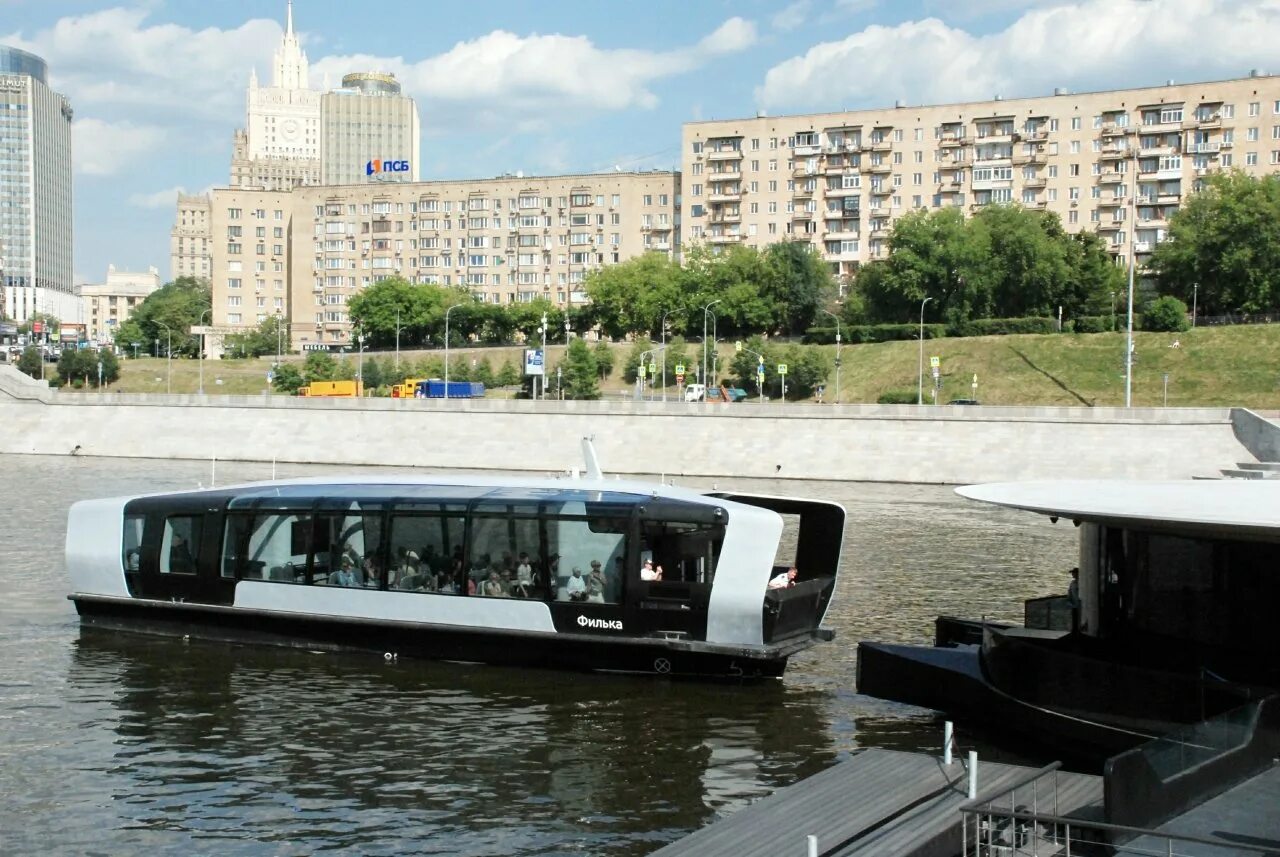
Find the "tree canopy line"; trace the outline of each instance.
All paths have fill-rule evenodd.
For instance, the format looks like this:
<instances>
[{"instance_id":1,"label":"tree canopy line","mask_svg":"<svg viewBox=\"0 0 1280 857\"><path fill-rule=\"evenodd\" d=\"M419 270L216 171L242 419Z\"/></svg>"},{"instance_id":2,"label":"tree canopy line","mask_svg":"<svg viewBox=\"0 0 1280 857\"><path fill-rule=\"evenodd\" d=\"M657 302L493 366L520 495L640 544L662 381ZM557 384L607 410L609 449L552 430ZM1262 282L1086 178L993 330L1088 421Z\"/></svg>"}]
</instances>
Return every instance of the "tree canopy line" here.
<instances>
[{"instance_id":1,"label":"tree canopy line","mask_svg":"<svg viewBox=\"0 0 1280 857\"><path fill-rule=\"evenodd\" d=\"M835 325L826 313L838 315L846 343L917 336L922 305L927 336L1054 331L1060 307L1063 329L1084 332L1112 329L1126 308L1126 270L1113 262L1104 239L1091 232L1067 233L1056 214L1009 205L988 205L967 219L958 208L912 211L894 222L885 259L864 264L842 294L821 254L807 242L779 242L761 249L738 245L716 252L699 244L688 247L680 264L656 252L590 272L582 287L590 302L565 309L545 300L508 304L480 303L465 289L411 283L399 277L385 278L348 300L349 316L366 351L442 347L447 326L450 345L530 343L570 344L560 375L576 398L598 394L597 377L613 359L607 347L576 346L582 333L597 330L602 338L634 340L625 378L633 381L641 354L665 338L667 375L670 384L681 353L701 355L703 335L721 342L748 339L747 349L766 356L766 365L789 364L788 392L800 395L822 383L822 365L776 340L832 341ZM1139 309L1152 329L1178 329L1194 296L1201 315L1280 313L1280 173L1255 179L1238 170L1212 174L1170 219L1167 239L1154 248L1139 296ZM184 276L153 292L116 331L115 344L125 356L153 353L196 357L200 340L188 330L208 318L212 299L208 283ZM259 357L287 349L288 319L271 314L256 328L224 339L227 357ZM520 381L516 367L461 364L450 373L460 380ZM754 392L756 358L743 351L732 361L728 376ZM428 362L395 374L416 377L443 374ZM327 370L311 355L306 377L320 381ZM381 372L382 361L365 359L366 376ZM67 378L87 378L85 368L68 364ZM38 353L26 362L39 372ZM777 379L767 371L767 383L776 389Z\"/></svg>"}]
</instances>

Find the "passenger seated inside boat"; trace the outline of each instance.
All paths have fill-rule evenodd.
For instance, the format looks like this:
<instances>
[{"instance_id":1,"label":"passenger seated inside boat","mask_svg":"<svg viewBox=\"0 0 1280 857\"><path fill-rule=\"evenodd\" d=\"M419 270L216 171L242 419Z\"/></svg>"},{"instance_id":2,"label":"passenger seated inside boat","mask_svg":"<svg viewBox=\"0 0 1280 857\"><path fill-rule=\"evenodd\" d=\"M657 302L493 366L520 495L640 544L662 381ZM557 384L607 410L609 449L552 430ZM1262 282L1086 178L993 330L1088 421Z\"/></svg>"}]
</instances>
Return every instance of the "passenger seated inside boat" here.
<instances>
[{"instance_id":1,"label":"passenger seated inside boat","mask_svg":"<svg viewBox=\"0 0 1280 857\"><path fill-rule=\"evenodd\" d=\"M340 563L339 569L331 573L329 577L329 581L330 585L350 587L355 587L360 585L351 558L344 555Z\"/></svg>"},{"instance_id":2,"label":"passenger seated inside boat","mask_svg":"<svg viewBox=\"0 0 1280 857\"><path fill-rule=\"evenodd\" d=\"M568 599L572 601L583 601L587 600L587 583L583 577L581 568L576 566L572 568L572 573L566 584L566 591L568 595Z\"/></svg>"},{"instance_id":3,"label":"passenger seated inside boat","mask_svg":"<svg viewBox=\"0 0 1280 857\"><path fill-rule=\"evenodd\" d=\"M504 597L506 593L498 571L496 569L491 571L488 578L485 582L482 589L482 595L490 597Z\"/></svg>"}]
</instances>

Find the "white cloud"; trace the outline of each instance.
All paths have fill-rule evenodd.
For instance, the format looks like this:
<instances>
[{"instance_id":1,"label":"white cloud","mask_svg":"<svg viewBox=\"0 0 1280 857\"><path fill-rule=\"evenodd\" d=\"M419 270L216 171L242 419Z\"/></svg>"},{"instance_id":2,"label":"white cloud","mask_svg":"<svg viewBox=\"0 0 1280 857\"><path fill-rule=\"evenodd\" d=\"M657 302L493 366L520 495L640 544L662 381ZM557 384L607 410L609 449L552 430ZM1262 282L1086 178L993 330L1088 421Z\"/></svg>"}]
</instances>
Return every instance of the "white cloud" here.
<instances>
[{"instance_id":1,"label":"white cloud","mask_svg":"<svg viewBox=\"0 0 1280 857\"><path fill-rule=\"evenodd\" d=\"M798 0L785 7L773 16L771 22L774 28L785 31L793 30L803 26L807 19L810 10L811 0Z\"/></svg>"},{"instance_id":2,"label":"white cloud","mask_svg":"<svg viewBox=\"0 0 1280 857\"><path fill-rule=\"evenodd\" d=\"M1274 58L1274 45L1280 43L1280 0L1085 0L1027 11L1004 30L979 36L933 18L890 26L870 26L840 41L823 43L770 69L756 92L758 106L771 109L828 109L889 104L899 97L915 104L989 98L998 93L1008 96L1040 95L1060 85L1079 90L1155 84L1166 78L1184 80L1235 77ZM1188 50L1191 45L1231 45L1231 50Z\"/></svg>"},{"instance_id":3,"label":"white cloud","mask_svg":"<svg viewBox=\"0 0 1280 857\"><path fill-rule=\"evenodd\" d=\"M717 58L744 50L756 43L758 36L754 22L732 17L694 45L663 52L634 49L600 49L588 37L557 34L523 36L500 29L455 45L444 53L418 61L368 55L327 56L316 61L312 68L335 79L354 69L381 69L395 73L408 93L428 102L423 114L434 117L431 125L456 131L459 123L468 127L515 123L526 130L536 130L584 109L613 111L654 108L659 100L650 88L654 82L696 70Z\"/></svg>"},{"instance_id":4,"label":"white cloud","mask_svg":"<svg viewBox=\"0 0 1280 857\"><path fill-rule=\"evenodd\" d=\"M75 171L82 174L96 176L112 175L143 159L146 154L159 147L165 136L163 129L154 125L136 124L128 121L110 122L93 118L83 118L72 122L73 163Z\"/></svg>"},{"instance_id":5,"label":"white cloud","mask_svg":"<svg viewBox=\"0 0 1280 857\"><path fill-rule=\"evenodd\" d=\"M186 117L232 119L243 111L243 95L251 66L265 69L282 35L278 22L264 19L249 20L235 29L206 28L199 31L175 24L147 24L147 9L112 8L79 16L61 17L53 27L28 37L20 33L0 37L0 41L33 51L49 61L51 85L68 96L74 106L126 105L147 113L174 113Z\"/></svg>"}]
</instances>

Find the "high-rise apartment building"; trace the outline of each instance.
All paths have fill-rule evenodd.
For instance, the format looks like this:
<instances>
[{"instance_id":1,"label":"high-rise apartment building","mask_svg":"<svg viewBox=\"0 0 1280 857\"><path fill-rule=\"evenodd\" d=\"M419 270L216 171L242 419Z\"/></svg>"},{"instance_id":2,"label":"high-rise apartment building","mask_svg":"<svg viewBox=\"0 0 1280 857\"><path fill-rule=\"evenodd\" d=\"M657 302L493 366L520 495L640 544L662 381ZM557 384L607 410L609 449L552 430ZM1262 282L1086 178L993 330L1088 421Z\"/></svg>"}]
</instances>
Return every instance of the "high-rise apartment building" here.
<instances>
[{"instance_id":1,"label":"high-rise apartment building","mask_svg":"<svg viewBox=\"0 0 1280 857\"><path fill-rule=\"evenodd\" d=\"M86 325L89 340L103 343L114 342L116 332L146 298L161 286L159 271L153 266L145 272L118 271L114 265L109 265L106 282L102 283L81 285L78 290L83 305L80 316Z\"/></svg>"},{"instance_id":2,"label":"high-rise apartment building","mask_svg":"<svg viewBox=\"0 0 1280 857\"><path fill-rule=\"evenodd\" d=\"M955 206L970 215L986 205L1010 202L1057 213L1068 231L1097 231L1121 262L1132 252L1140 265L1166 234L1169 217L1211 171L1235 167L1257 176L1280 169L1280 77L1255 74L1242 79L1089 93L1056 92L1053 96L918 107L901 105L873 110L686 123L682 131L685 239L722 247L740 243L760 246L786 239L814 243L837 274L849 276L860 263L886 257L892 223L908 211Z\"/></svg>"},{"instance_id":3,"label":"high-rise apartment building","mask_svg":"<svg viewBox=\"0 0 1280 857\"><path fill-rule=\"evenodd\" d=\"M373 182L415 182L419 180L420 123L417 108L412 98L402 94L400 84L389 74L368 72L344 75L340 89L324 93L321 102L321 184L328 185Z\"/></svg>"},{"instance_id":4,"label":"high-rise apartment building","mask_svg":"<svg viewBox=\"0 0 1280 857\"><path fill-rule=\"evenodd\" d=\"M170 254L172 280L186 276L208 280L211 274L210 244L211 240L210 221L211 202L208 195L189 195L179 193L175 223L171 231Z\"/></svg>"},{"instance_id":5,"label":"high-rise apartment building","mask_svg":"<svg viewBox=\"0 0 1280 857\"><path fill-rule=\"evenodd\" d=\"M479 300L492 303L528 302L542 297L566 308L587 303L583 285L587 272L651 251L675 257L679 242L680 174L656 171L543 177L504 176L494 179L298 188L289 193L233 188L212 192L213 326L227 332L253 327L277 312L290 320L292 348L339 347L352 341L346 301L377 281L395 274L413 282L465 287Z\"/></svg>"},{"instance_id":6,"label":"high-rise apartment building","mask_svg":"<svg viewBox=\"0 0 1280 857\"><path fill-rule=\"evenodd\" d=\"M240 187L259 187L271 190L320 183L320 91L310 89L308 60L293 29L292 0L288 3L285 33L280 47L274 55L271 86L259 86L256 70L252 70L246 96L246 128L235 133L230 184Z\"/></svg>"},{"instance_id":7,"label":"high-rise apartment building","mask_svg":"<svg viewBox=\"0 0 1280 857\"><path fill-rule=\"evenodd\" d=\"M66 98L47 87L47 65L42 58L15 48L0 46L0 250L3 254L3 265L0 269L0 309L8 318L23 322L38 312L69 319L78 318L79 304L72 283L72 198L71 107Z\"/></svg>"}]
</instances>

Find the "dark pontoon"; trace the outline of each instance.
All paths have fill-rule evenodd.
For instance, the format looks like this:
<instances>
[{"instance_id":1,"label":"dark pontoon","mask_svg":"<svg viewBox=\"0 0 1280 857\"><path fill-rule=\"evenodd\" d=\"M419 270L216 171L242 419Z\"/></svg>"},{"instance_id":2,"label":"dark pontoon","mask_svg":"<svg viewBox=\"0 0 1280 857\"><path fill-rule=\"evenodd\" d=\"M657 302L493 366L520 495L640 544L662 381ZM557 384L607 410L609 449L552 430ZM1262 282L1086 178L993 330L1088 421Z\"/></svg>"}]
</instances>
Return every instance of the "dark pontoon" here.
<instances>
[{"instance_id":1,"label":"dark pontoon","mask_svg":"<svg viewBox=\"0 0 1280 857\"><path fill-rule=\"evenodd\" d=\"M1157 482L1081 481L979 485L958 489L962 497L1040 513L1079 527L1079 557L1064 557L1062 583L1066 590L1068 567L1079 566L1078 597L1054 596L1027 601L1023 627L939 617L934 648L876 643L859 645L858 687L864 693L947 711L972 723L1021 732L1083 756L1103 756L1230 709L1280 687L1280 638L1274 626L1280 591L1280 483L1229 481Z\"/></svg>"},{"instance_id":2,"label":"dark pontoon","mask_svg":"<svg viewBox=\"0 0 1280 857\"><path fill-rule=\"evenodd\" d=\"M76 502L69 515L66 554L73 599L84 623L199 636L375 651L382 655L685 676L756 677L781 675L790 656L831 635L819 627L835 590L845 511L834 503L738 494L704 494L664 485L607 480L593 479L435 478L311 478L160 495ZM784 528L784 515L797 522L795 558L800 571L796 586L769 589ZM641 578L644 559L664 569L661 581Z\"/></svg>"}]
</instances>

